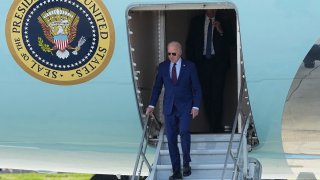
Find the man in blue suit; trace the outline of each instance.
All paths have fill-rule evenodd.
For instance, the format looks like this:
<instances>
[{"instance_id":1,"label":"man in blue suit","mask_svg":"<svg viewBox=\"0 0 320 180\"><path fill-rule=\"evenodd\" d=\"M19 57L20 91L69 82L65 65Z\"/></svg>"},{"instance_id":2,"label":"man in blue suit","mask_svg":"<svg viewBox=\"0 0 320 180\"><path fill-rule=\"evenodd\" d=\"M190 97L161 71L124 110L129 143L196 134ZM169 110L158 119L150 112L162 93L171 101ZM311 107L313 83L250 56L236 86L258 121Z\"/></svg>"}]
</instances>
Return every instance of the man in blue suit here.
<instances>
[{"instance_id":1,"label":"man in blue suit","mask_svg":"<svg viewBox=\"0 0 320 180\"><path fill-rule=\"evenodd\" d=\"M152 93L150 103L146 111L147 114L151 113L156 105L163 86L163 84L165 89L163 103L163 110L165 118L165 126L173 172L173 175L168 179L172 180L177 179L182 179L180 157L177 141L178 134L180 134L181 140L181 144L183 155L183 176L189 176L191 173L191 168L189 164L191 160L190 155L190 148L191 138L189 130L190 120L195 118L198 114L201 101L201 87L199 82L195 65L191 62L181 58L182 52L181 44L174 41L169 43L167 47L168 59L159 64L158 71Z\"/></svg>"}]
</instances>

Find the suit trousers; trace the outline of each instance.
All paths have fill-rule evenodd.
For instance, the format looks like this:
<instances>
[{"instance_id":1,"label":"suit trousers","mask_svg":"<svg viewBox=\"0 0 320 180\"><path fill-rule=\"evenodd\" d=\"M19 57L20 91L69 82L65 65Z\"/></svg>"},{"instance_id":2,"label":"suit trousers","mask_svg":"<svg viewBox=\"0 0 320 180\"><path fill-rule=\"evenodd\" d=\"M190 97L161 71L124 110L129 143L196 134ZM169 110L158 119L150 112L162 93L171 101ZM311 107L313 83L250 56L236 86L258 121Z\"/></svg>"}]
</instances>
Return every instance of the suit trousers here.
<instances>
[{"instance_id":1,"label":"suit trousers","mask_svg":"<svg viewBox=\"0 0 320 180\"><path fill-rule=\"evenodd\" d=\"M210 131L216 133L220 133L224 131L222 116L223 108L223 98L224 94L225 78L227 66L225 61L221 58L220 58L214 56L210 59L206 59L204 56L197 64L197 68L202 89L202 91L204 106L210 128Z\"/></svg>"},{"instance_id":2,"label":"suit trousers","mask_svg":"<svg viewBox=\"0 0 320 180\"><path fill-rule=\"evenodd\" d=\"M183 112L177 110L177 108L173 107L173 112L169 115L165 115L165 125L166 133L168 141L169 152L173 171L180 171L181 169L181 163L179 150L178 145L178 134L180 134L181 140L180 138L183 155L183 163L184 165L188 164L191 160L190 155L190 150L191 136L189 130L190 123L191 119L191 114L190 116L191 109L186 111L185 109Z\"/></svg>"}]
</instances>

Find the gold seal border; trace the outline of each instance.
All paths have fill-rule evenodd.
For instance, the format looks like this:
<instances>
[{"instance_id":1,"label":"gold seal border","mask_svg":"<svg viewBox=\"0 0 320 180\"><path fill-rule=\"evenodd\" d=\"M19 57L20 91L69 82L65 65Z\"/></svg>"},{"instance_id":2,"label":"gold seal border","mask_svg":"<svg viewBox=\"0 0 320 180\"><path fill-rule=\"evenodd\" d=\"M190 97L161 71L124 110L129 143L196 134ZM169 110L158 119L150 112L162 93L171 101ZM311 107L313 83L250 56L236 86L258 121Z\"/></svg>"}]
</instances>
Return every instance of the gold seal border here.
<instances>
[{"instance_id":1,"label":"gold seal border","mask_svg":"<svg viewBox=\"0 0 320 180\"><path fill-rule=\"evenodd\" d=\"M6 23L6 40L10 51L13 57L19 66L25 71L29 74L37 79L51 84L62 85L74 85L86 82L94 78L104 70L107 66L111 60L114 51L115 43L115 32L113 22L110 14L103 2L98 0L93 0L93 2L97 4L103 14L103 18L104 17L108 26L108 31L109 35L107 41L109 41L108 45L102 47L107 48L107 52L102 60L102 62L97 68L97 69L85 76L72 80L55 80L51 78L45 77L39 74L26 65L23 60L15 49L15 44L12 35L11 31L13 26L12 25L14 17L13 16L15 12L17 12L18 5L21 5L22 0L15 0L11 6L7 16ZM91 60L95 57L102 40L101 40L99 27L98 29L98 36L97 38L99 42L97 46L97 50L93 54L92 58L85 64L78 68L70 71L75 71L89 64ZM90 10L84 3L85 0L77 0L77 2L83 5L90 12L93 17L94 15ZM34 1L26 10L28 12L33 4L38 2L38 0L34 0ZM98 27L97 18L94 18L97 27ZM27 48L22 40L21 39L24 48ZM43 66L44 68L50 69L49 67ZM22 31L20 33L21 37L22 37ZM25 19L25 12L23 19ZM22 30L22 26L20 29ZM27 55L31 56L30 54Z\"/></svg>"}]
</instances>

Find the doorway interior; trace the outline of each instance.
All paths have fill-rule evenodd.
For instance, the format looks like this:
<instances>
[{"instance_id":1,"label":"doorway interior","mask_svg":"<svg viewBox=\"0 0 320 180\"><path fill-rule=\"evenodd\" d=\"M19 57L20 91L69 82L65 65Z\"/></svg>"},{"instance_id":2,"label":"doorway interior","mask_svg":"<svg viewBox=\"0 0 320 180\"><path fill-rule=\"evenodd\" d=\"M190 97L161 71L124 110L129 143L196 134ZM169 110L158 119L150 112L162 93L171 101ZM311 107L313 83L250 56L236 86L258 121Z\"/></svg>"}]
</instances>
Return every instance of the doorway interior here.
<instances>
[{"instance_id":1,"label":"doorway interior","mask_svg":"<svg viewBox=\"0 0 320 180\"><path fill-rule=\"evenodd\" d=\"M188 5L180 4L175 4L171 7L162 5L149 6L134 6L128 9L128 29L129 45L131 52L132 70L137 92L137 101L142 115L148 105L157 69L159 63L166 59L166 44L171 41L179 41L182 45L183 54L182 57L186 57L185 46L190 22L193 17L200 14L204 11L203 7L196 4ZM223 103L223 113L222 120L226 131L231 130L237 107L239 88L239 59L238 55L239 47L237 47L237 32L238 26L236 10L234 6L226 4L224 6L215 3L205 6L209 9L219 9L230 24L230 31L233 39L230 44L229 53L229 67L226 73ZM192 121L190 129L191 133L206 133L209 131L208 120L203 109L205 109L200 107L200 113L198 117ZM160 121L164 121L162 113L162 97L161 95L155 110L155 115Z\"/></svg>"}]
</instances>

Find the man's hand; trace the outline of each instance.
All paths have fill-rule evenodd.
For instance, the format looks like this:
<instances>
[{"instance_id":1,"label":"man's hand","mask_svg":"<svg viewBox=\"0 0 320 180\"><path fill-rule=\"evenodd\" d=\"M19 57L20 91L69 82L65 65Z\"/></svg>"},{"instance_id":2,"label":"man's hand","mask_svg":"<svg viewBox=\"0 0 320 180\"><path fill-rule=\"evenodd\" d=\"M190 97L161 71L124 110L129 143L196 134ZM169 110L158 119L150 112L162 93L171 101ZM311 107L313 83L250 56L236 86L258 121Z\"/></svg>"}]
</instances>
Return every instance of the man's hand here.
<instances>
[{"instance_id":1,"label":"man's hand","mask_svg":"<svg viewBox=\"0 0 320 180\"><path fill-rule=\"evenodd\" d=\"M213 26L217 29L220 34L223 34L223 30L221 26L221 23L218 21L214 21L213 24Z\"/></svg>"},{"instance_id":2,"label":"man's hand","mask_svg":"<svg viewBox=\"0 0 320 180\"><path fill-rule=\"evenodd\" d=\"M197 115L198 117L199 110L195 108L192 108L191 112L192 118L193 120Z\"/></svg>"},{"instance_id":3,"label":"man's hand","mask_svg":"<svg viewBox=\"0 0 320 180\"><path fill-rule=\"evenodd\" d=\"M148 115L152 113L154 109L153 107L148 106L146 109L146 114Z\"/></svg>"}]
</instances>

